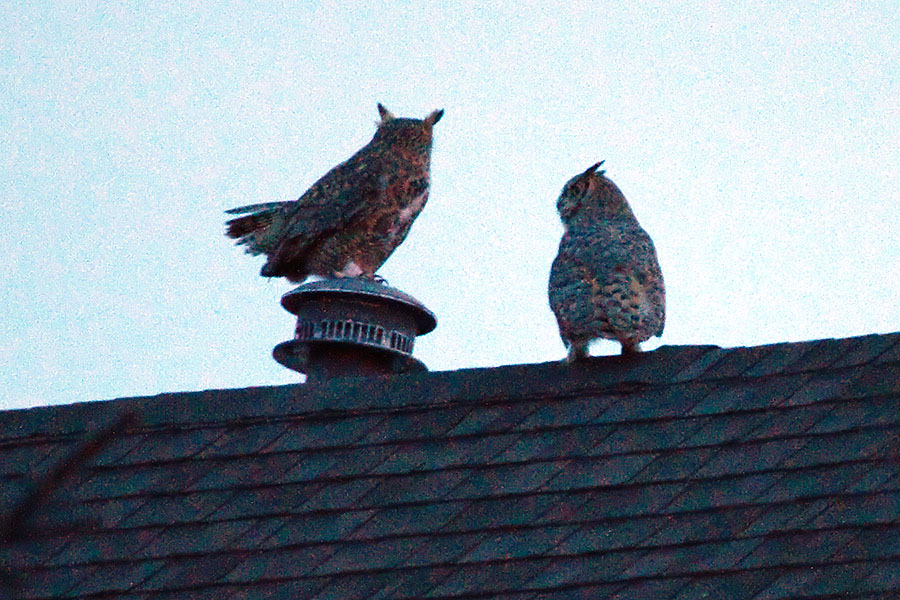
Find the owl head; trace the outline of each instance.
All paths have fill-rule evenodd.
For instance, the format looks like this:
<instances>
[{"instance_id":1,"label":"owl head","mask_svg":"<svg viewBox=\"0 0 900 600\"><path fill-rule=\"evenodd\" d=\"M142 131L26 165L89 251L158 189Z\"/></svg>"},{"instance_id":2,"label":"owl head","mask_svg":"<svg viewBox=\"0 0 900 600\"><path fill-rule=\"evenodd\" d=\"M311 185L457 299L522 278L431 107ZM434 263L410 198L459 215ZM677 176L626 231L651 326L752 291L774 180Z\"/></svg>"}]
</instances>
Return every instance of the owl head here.
<instances>
[{"instance_id":1,"label":"owl head","mask_svg":"<svg viewBox=\"0 0 900 600\"><path fill-rule=\"evenodd\" d=\"M443 116L444 110L435 110L423 119L403 118L397 118L379 102L378 109L381 118L374 138L376 142L416 149L430 149L432 141L432 128Z\"/></svg>"},{"instance_id":2,"label":"owl head","mask_svg":"<svg viewBox=\"0 0 900 600\"><path fill-rule=\"evenodd\" d=\"M624 196L617 186L605 176L605 170L597 170L605 161L600 161L590 167L582 173L570 179L565 185L557 201L557 208L563 223L568 224L583 218L614 218L618 216L634 216Z\"/></svg>"}]
</instances>

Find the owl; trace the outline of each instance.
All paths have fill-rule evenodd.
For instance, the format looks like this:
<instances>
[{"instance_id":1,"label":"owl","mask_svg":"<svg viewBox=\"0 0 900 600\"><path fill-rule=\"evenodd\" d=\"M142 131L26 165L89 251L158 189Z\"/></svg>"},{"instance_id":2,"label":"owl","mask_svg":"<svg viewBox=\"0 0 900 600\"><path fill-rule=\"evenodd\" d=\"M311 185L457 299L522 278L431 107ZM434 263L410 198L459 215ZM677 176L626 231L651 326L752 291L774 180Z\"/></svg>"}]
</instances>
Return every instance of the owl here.
<instances>
[{"instance_id":1,"label":"owl","mask_svg":"<svg viewBox=\"0 0 900 600\"><path fill-rule=\"evenodd\" d=\"M372 140L347 160L331 169L317 181L297 200L257 204L231 209L226 213L240 216L227 221L227 235L247 247L246 251L254 255L265 254L267 259L261 271L261 276L272 277L283 276L294 282L301 282L311 275L326 277L363 277L375 279L375 273L402 242L428 199L430 182L430 162L433 126L443 117L443 110L436 110L423 119L397 118L379 103L380 120Z\"/></svg>"},{"instance_id":2,"label":"owl","mask_svg":"<svg viewBox=\"0 0 900 600\"><path fill-rule=\"evenodd\" d=\"M561 337L568 349L567 363L587 357L588 345L593 339L602 338L619 341L623 354L640 353L639 343L663 333L665 317L665 287L652 240L639 224L621 190L599 169L601 161L567 182L557 200L557 208L565 228L550 274L548 289L550 306L556 317Z\"/></svg>"}]
</instances>

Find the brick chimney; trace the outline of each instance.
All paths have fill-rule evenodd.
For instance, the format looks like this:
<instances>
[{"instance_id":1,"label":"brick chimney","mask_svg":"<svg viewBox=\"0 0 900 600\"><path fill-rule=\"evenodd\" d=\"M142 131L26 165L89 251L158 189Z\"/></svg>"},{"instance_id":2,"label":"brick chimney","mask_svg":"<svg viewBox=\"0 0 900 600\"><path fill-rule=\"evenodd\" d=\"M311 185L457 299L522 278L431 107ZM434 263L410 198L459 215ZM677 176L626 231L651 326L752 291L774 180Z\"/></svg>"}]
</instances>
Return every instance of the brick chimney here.
<instances>
[{"instance_id":1,"label":"brick chimney","mask_svg":"<svg viewBox=\"0 0 900 600\"><path fill-rule=\"evenodd\" d=\"M304 284L283 295L281 305L298 318L294 338L274 346L273 357L283 366L306 375L309 381L342 376L361 376L402 373L427 370L424 364L412 356L415 338L436 328L436 319L433 313L411 296L394 288L362 278L343 278L316 281Z\"/></svg>"}]
</instances>

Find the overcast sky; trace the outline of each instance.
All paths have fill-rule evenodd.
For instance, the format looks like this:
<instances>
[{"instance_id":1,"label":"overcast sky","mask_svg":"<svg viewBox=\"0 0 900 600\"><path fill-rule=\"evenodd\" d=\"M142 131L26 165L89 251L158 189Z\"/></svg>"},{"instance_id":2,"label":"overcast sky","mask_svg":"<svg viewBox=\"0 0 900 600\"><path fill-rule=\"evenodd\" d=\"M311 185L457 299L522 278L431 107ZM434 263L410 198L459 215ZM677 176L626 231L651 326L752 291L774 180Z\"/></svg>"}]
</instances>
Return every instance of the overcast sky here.
<instances>
[{"instance_id":1,"label":"overcast sky","mask_svg":"<svg viewBox=\"0 0 900 600\"><path fill-rule=\"evenodd\" d=\"M564 181L601 159L655 242L669 293L666 330L659 343L739 346L900 330L900 15L894 2L747 3L668 4L507 2L505 9L443 0L430 3L303 2L262 9L257 3L195 2L173 10L164 3L4 3L0 9L0 180L2 188L0 323L0 407L18 407L180 391L296 382L298 377L271 359L272 346L293 336L293 319L278 303L290 284L258 277L262 259L246 255L223 236L224 210L242 204L294 198L369 140L374 131L379 100L398 116L422 117L438 107L447 111L435 128L431 197L408 237L380 272L391 284L416 297L437 313L438 329L417 341L416 355L433 370L557 360L565 355L547 299L547 277L562 231L554 204ZM617 353L616 343L596 344L596 354Z\"/></svg>"}]
</instances>

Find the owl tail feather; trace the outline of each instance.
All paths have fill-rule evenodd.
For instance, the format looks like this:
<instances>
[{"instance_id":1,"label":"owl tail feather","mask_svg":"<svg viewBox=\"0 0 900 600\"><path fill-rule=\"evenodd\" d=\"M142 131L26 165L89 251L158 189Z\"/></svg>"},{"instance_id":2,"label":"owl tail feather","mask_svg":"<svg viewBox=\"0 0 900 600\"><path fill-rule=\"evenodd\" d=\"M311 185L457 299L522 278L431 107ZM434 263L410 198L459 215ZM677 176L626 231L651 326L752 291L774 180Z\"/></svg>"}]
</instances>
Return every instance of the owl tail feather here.
<instances>
[{"instance_id":1,"label":"owl tail feather","mask_svg":"<svg viewBox=\"0 0 900 600\"><path fill-rule=\"evenodd\" d=\"M277 218L285 202L270 202L231 209L225 212L231 214L241 214L245 215L226 221L227 228L226 235L231 238L238 240L237 244L244 244L248 246L247 251L253 254L267 253L270 249L268 242L274 242L277 238L277 232L271 230L272 225L277 221L282 222Z\"/></svg>"}]
</instances>

